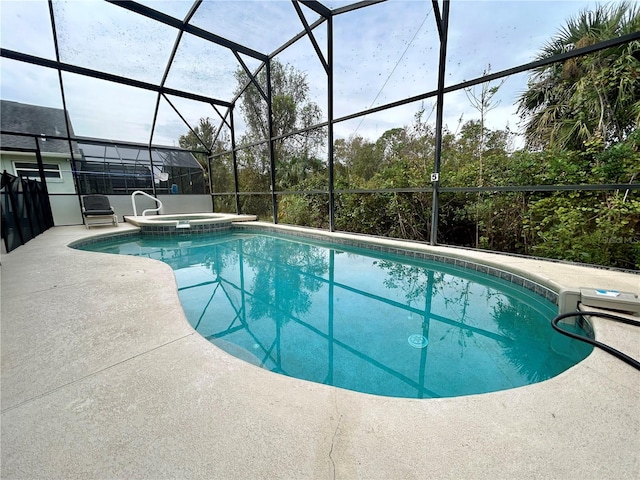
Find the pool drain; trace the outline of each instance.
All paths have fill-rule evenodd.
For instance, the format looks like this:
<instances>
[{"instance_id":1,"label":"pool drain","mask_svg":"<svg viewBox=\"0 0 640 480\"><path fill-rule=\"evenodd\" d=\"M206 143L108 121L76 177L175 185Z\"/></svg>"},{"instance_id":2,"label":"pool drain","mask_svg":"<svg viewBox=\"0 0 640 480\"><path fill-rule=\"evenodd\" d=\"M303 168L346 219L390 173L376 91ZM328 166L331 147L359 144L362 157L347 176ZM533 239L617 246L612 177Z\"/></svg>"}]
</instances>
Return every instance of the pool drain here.
<instances>
[{"instance_id":1,"label":"pool drain","mask_svg":"<svg viewBox=\"0 0 640 480\"><path fill-rule=\"evenodd\" d=\"M408 341L409 345L414 348L420 349L424 348L428 345L428 341L426 337L422 335L416 334L412 334L414 335L409 336Z\"/></svg>"}]
</instances>

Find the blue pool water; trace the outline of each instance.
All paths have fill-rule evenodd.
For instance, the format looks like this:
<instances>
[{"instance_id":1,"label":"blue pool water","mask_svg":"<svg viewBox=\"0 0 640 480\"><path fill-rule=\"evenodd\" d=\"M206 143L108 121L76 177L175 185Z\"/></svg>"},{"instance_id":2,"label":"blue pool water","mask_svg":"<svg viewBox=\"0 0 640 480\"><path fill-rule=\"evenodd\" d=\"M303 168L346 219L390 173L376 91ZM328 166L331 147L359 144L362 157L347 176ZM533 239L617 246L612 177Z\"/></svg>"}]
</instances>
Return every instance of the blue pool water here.
<instances>
[{"instance_id":1,"label":"blue pool water","mask_svg":"<svg viewBox=\"0 0 640 480\"><path fill-rule=\"evenodd\" d=\"M214 344L236 356L277 373L357 391L386 396L417 398L450 397L508 389L549 379L587 357L592 347L556 333L549 324L558 307L528 290L489 275L441 263L285 237L255 233L224 233L175 239L143 237L113 239L81 247L85 250L150 257L168 263L174 270L185 315L196 330Z\"/></svg>"}]
</instances>

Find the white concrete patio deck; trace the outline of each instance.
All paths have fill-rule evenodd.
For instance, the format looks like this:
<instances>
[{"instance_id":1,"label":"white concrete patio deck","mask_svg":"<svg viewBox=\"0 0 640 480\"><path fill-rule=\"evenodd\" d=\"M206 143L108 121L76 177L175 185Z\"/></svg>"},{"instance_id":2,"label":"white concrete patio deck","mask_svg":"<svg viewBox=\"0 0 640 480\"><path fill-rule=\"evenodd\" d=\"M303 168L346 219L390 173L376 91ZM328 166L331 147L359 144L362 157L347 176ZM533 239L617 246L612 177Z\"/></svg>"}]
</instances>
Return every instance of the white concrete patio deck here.
<instances>
[{"instance_id":1,"label":"white concrete patio deck","mask_svg":"<svg viewBox=\"0 0 640 480\"><path fill-rule=\"evenodd\" d=\"M587 359L554 379L530 386L488 394L446 399L416 400L372 396L293 379L262 370L226 354L195 333L184 317L171 268L149 259L76 251L65 246L81 237L133 228L123 225L88 231L82 227L56 227L1 258L1 479L413 479L499 479L640 479L640 371L596 349ZM483 253L473 256L511 270L533 272L555 284L640 291L640 276ZM595 320L598 339L640 359L639 328Z\"/></svg>"}]
</instances>

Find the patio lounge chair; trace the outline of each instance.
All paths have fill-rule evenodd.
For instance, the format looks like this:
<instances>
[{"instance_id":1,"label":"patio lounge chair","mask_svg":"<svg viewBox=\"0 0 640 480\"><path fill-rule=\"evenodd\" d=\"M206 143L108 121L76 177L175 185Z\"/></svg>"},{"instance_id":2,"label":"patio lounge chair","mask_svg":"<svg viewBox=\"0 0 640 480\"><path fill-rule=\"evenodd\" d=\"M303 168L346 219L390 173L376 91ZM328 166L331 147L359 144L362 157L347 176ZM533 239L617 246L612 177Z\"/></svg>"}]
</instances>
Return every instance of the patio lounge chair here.
<instances>
[{"instance_id":1,"label":"patio lounge chair","mask_svg":"<svg viewBox=\"0 0 640 480\"><path fill-rule=\"evenodd\" d=\"M82 196L82 211L85 221L86 229L93 225L101 225L112 224L117 227L118 223L117 216L107 196L96 194L91 195ZM96 219L98 222L89 223Z\"/></svg>"}]
</instances>

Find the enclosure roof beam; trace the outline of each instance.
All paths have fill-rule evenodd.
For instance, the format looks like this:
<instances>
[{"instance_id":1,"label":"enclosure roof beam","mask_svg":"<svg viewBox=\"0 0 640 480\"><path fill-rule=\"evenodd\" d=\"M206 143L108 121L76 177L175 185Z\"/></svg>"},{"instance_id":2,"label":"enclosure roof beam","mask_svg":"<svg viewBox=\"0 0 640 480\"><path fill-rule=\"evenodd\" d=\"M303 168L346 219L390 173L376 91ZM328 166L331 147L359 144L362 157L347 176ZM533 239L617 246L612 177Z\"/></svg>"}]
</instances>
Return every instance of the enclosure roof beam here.
<instances>
[{"instance_id":1,"label":"enclosure roof beam","mask_svg":"<svg viewBox=\"0 0 640 480\"><path fill-rule=\"evenodd\" d=\"M197 101L214 104L226 107L230 107L230 102L190 93L149 83L120 76L56 61L19 52L7 49L0 48L0 57L7 58L31 64L60 70L89 77L108 81L133 87L155 92L168 94Z\"/></svg>"},{"instance_id":2,"label":"enclosure roof beam","mask_svg":"<svg viewBox=\"0 0 640 480\"><path fill-rule=\"evenodd\" d=\"M175 112L180 118L186 126L196 138L200 142L201 146L202 144L206 149L207 147L202 139L180 112L171 101L165 94L160 94L167 102L172 108ZM154 126L155 124L155 117L154 119ZM151 141L150 144L151 146Z\"/></svg>"},{"instance_id":3,"label":"enclosure roof beam","mask_svg":"<svg viewBox=\"0 0 640 480\"><path fill-rule=\"evenodd\" d=\"M165 68L164 74L160 83L160 88L164 87L174 60L184 32L182 27L178 32L175 41ZM149 144L151 146L155 132L160 105L161 97L164 96L169 101L167 97L162 93L158 93L153 117L152 126L149 139ZM184 20L182 25L187 25L201 4L202 0L196 0L191 7ZM172 107L181 118L187 125L190 130L195 134L195 133L191 127L173 105L171 104Z\"/></svg>"},{"instance_id":4,"label":"enclosure roof beam","mask_svg":"<svg viewBox=\"0 0 640 480\"><path fill-rule=\"evenodd\" d=\"M438 1L439 0L432 0L432 3L434 15L435 18L438 31L440 40L442 41L443 37L443 32L442 17L439 6Z\"/></svg>"},{"instance_id":5,"label":"enclosure roof beam","mask_svg":"<svg viewBox=\"0 0 640 480\"><path fill-rule=\"evenodd\" d=\"M213 155L213 147L218 140L219 137L224 127L227 123L226 119L232 110L233 109L229 108L226 113L224 117L218 126L211 143L209 155Z\"/></svg>"},{"instance_id":6,"label":"enclosure roof beam","mask_svg":"<svg viewBox=\"0 0 640 480\"><path fill-rule=\"evenodd\" d=\"M110 3L138 14L192 34L198 37L212 42L235 51L239 52L260 60L266 61L267 55L232 41L190 24L185 24L182 20L175 18L153 9L129 0L106 0Z\"/></svg>"},{"instance_id":7,"label":"enclosure roof beam","mask_svg":"<svg viewBox=\"0 0 640 480\"><path fill-rule=\"evenodd\" d=\"M338 8L332 10L333 16L341 14L346 13L380 3L386 2L388 0L365 0L348 5Z\"/></svg>"},{"instance_id":8,"label":"enclosure roof beam","mask_svg":"<svg viewBox=\"0 0 640 480\"><path fill-rule=\"evenodd\" d=\"M301 3L310 9L322 16L326 18L330 18L333 14L331 9L322 4L318 1L314 0L300 0L299 3Z\"/></svg>"},{"instance_id":9,"label":"enclosure roof beam","mask_svg":"<svg viewBox=\"0 0 640 480\"><path fill-rule=\"evenodd\" d=\"M200 6L203 0L195 0L191 7L185 16L185 18L183 21L184 24L188 24L191 20L192 16L193 17Z\"/></svg>"},{"instance_id":10,"label":"enclosure roof beam","mask_svg":"<svg viewBox=\"0 0 640 480\"><path fill-rule=\"evenodd\" d=\"M218 115L222 121L223 125L225 125L229 128L231 128L231 126L227 118L231 109L227 109L224 115L218 110L216 106L212 104L212 106L215 111Z\"/></svg>"},{"instance_id":11,"label":"enclosure roof beam","mask_svg":"<svg viewBox=\"0 0 640 480\"><path fill-rule=\"evenodd\" d=\"M257 81L256 77L262 67L262 66L257 70L255 74L251 72L245 63L237 52L233 52L237 60L245 72L249 79L249 82L245 88L243 88L241 92L239 92L237 97L233 101L234 104L237 99L248 87L250 83L253 83L255 87L264 100L268 102L266 94L262 88Z\"/></svg>"},{"instance_id":12,"label":"enclosure roof beam","mask_svg":"<svg viewBox=\"0 0 640 480\"><path fill-rule=\"evenodd\" d=\"M303 30L288 41L269 54L269 58L273 58L286 49L302 38L307 35L307 31ZM326 19L322 17L317 20L309 26L310 30L313 30L320 25L326 21Z\"/></svg>"},{"instance_id":13,"label":"enclosure roof beam","mask_svg":"<svg viewBox=\"0 0 640 480\"><path fill-rule=\"evenodd\" d=\"M325 58L306 19L301 9L301 8L295 0L292 0L293 5L298 15L300 20L304 27L308 37L311 42L322 65L326 73L330 72L329 71L329 67Z\"/></svg>"}]
</instances>

